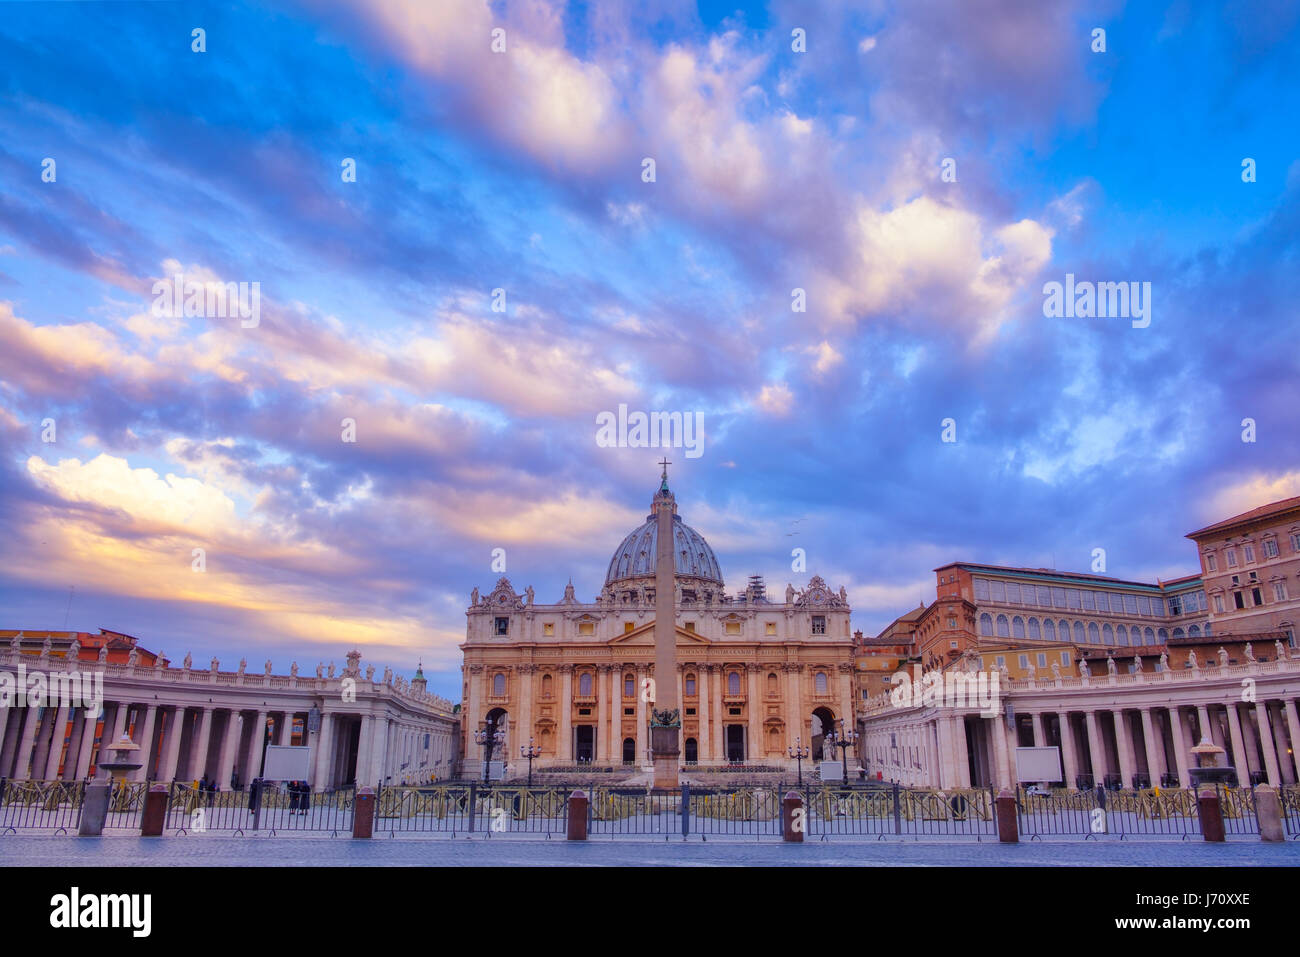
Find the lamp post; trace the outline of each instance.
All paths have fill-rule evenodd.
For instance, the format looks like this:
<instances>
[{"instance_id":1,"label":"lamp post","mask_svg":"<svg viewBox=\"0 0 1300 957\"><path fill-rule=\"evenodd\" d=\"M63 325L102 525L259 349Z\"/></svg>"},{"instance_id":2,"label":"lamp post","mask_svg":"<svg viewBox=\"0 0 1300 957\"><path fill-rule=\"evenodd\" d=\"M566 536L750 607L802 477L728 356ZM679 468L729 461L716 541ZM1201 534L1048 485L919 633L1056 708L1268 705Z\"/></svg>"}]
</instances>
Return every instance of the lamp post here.
<instances>
[{"instance_id":1,"label":"lamp post","mask_svg":"<svg viewBox=\"0 0 1300 957\"><path fill-rule=\"evenodd\" d=\"M494 724L480 729L475 732L475 742L485 747L484 770L484 783L489 783L490 765L493 751L495 747L504 743L505 737L505 732Z\"/></svg>"},{"instance_id":2,"label":"lamp post","mask_svg":"<svg viewBox=\"0 0 1300 957\"><path fill-rule=\"evenodd\" d=\"M528 746L520 746L520 751L521 757L526 758L528 762L528 782L527 786L531 789L532 764L534 759L542 753L540 747L534 747L534 739L530 737Z\"/></svg>"},{"instance_id":3,"label":"lamp post","mask_svg":"<svg viewBox=\"0 0 1300 957\"><path fill-rule=\"evenodd\" d=\"M801 746L801 738L797 736L795 745L787 748L789 756L797 760L798 786L802 788L802 775L801 770L802 760L810 757L811 752L811 748L806 746Z\"/></svg>"},{"instance_id":4,"label":"lamp post","mask_svg":"<svg viewBox=\"0 0 1300 957\"><path fill-rule=\"evenodd\" d=\"M845 728L843 719L840 719L840 734L831 733L831 746L841 750L844 786L848 787L847 766L847 750L856 742L857 734L853 731Z\"/></svg>"}]
</instances>

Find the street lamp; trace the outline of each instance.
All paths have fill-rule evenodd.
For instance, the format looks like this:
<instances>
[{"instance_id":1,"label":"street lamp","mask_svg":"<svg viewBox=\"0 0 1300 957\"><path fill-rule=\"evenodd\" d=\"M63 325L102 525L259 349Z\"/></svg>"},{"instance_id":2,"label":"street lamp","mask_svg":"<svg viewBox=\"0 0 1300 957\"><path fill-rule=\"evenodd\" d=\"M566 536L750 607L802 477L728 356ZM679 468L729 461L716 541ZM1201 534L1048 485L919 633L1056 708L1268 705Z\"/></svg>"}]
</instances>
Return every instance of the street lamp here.
<instances>
[{"instance_id":1,"label":"street lamp","mask_svg":"<svg viewBox=\"0 0 1300 957\"><path fill-rule=\"evenodd\" d=\"M797 763L798 779L798 786L802 787L802 777L801 768L802 760L810 757L811 751L810 747L805 746L801 746L801 738L797 737L795 745L788 748L788 753L790 757L796 759Z\"/></svg>"},{"instance_id":2,"label":"street lamp","mask_svg":"<svg viewBox=\"0 0 1300 957\"><path fill-rule=\"evenodd\" d=\"M831 733L831 747L841 749L844 786L848 787L847 766L847 750L855 743L857 736L855 732L845 728L843 719L840 719L840 734Z\"/></svg>"},{"instance_id":3,"label":"street lamp","mask_svg":"<svg viewBox=\"0 0 1300 957\"><path fill-rule=\"evenodd\" d=\"M505 732L494 724L490 727L484 727L475 732L475 742L485 747L484 770L484 783L488 783L491 759L494 748L505 743Z\"/></svg>"},{"instance_id":4,"label":"street lamp","mask_svg":"<svg viewBox=\"0 0 1300 957\"><path fill-rule=\"evenodd\" d=\"M530 737L528 746L520 745L520 753L522 758L526 758L528 762L528 782L527 786L531 789L532 762L535 758L540 756L542 752L540 747L534 747L534 739Z\"/></svg>"}]
</instances>

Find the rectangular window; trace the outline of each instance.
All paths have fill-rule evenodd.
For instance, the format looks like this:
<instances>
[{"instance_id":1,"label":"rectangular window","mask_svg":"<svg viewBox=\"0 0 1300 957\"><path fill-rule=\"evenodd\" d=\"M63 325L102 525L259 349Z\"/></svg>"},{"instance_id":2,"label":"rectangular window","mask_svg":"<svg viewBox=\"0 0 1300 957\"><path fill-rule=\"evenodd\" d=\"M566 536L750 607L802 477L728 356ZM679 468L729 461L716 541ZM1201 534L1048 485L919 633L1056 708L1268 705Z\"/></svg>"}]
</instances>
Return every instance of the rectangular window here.
<instances>
[{"instance_id":1,"label":"rectangular window","mask_svg":"<svg viewBox=\"0 0 1300 957\"><path fill-rule=\"evenodd\" d=\"M1292 533L1289 537L1291 546L1293 553L1300 553L1300 533Z\"/></svg>"},{"instance_id":2,"label":"rectangular window","mask_svg":"<svg viewBox=\"0 0 1300 957\"><path fill-rule=\"evenodd\" d=\"M632 621L624 621L624 632L629 633L633 631L635 626Z\"/></svg>"},{"instance_id":3,"label":"rectangular window","mask_svg":"<svg viewBox=\"0 0 1300 957\"><path fill-rule=\"evenodd\" d=\"M696 629L695 626L695 622L691 621L691 622L684 622L684 628L687 632L694 633Z\"/></svg>"},{"instance_id":4,"label":"rectangular window","mask_svg":"<svg viewBox=\"0 0 1300 957\"><path fill-rule=\"evenodd\" d=\"M1028 654L1019 654L1019 666L1023 669L1028 667Z\"/></svg>"},{"instance_id":5,"label":"rectangular window","mask_svg":"<svg viewBox=\"0 0 1300 957\"><path fill-rule=\"evenodd\" d=\"M1214 598L1215 611L1221 614L1225 612L1225 603L1222 595L1215 595Z\"/></svg>"},{"instance_id":6,"label":"rectangular window","mask_svg":"<svg viewBox=\"0 0 1300 957\"><path fill-rule=\"evenodd\" d=\"M1238 562L1235 549L1230 548L1225 551L1226 562L1228 567L1238 567Z\"/></svg>"},{"instance_id":7,"label":"rectangular window","mask_svg":"<svg viewBox=\"0 0 1300 957\"><path fill-rule=\"evenodd\" d=\"M974 581L974 594L976 599L981 599L986 600L990 597L988 580L977 578ZM1300 551L1300 545L1296 548Z\"/></svg>"},{"instance_id":8,"label":"rectangular window","mask_svg":"<svg viewBox=\"0 0 1300 957\"><path fill-rule=\"evenodd\" d=\"M1234 604L1237 609L1244 609L1245 607L1243 593L1239 591L1234 593Z\"/></svg>"},{"instance_id":9,"label":"rectangular window","mask_svg":"<svg viewBox=\"0 0 1300 957\"><path fill-rule=\"evenodd\" d=\"M1004 667L1006 663L1005 656L995 656L995 667L999 668Z\"/></svg>"},{"instance_id":10,"label":"rectangular window","mask_svg":"<svg viewBox=\"0 0 1300 957\"><path fill-rule=\"evenodd\" d=\"M1259 606L1263 604L1262 594L1260 588L1253 588L1251 591L1255 606Z\"/></svg>"},{"instance_id":11,"label":"rectangular window","mask_svg":"<svg viewBox=\"0 0 1300 957\"><path fill-rule=\"evenodd\" d=\"M950 640L950 649L954 649L958 648L958 640Z\"/></svg>"},{"instance_id":12,"label":"rectangular window","mask_svg":"<svg viewBox=\"0 0 1300 957\"><path fill-rule=\"evenodd\" d=\"M1276 540L1272 539L1265 539L1262 544L1263 551L1266 558L1278 558L1279 552Z\"/></svg>"},{"instance_id":13,"label":"rectangular window","mask_svg":"<svg viewBox=\"0 0 1300 957\"><path fill-rule=\"evenodd\" d=\"M1205 555L1205 566L1208 572L1213 572L1217 571L1217 558L1215 554L1210 553Z\"/></svg>"},{"instance_id":14,"label":"rectangular window","mask_svg":"<svg viewBox=\"0 0 1300 957\"><path fill-rule=\"evenodd\" d=\"M1079 589L1067 589L1066 593L1067 607L1073 609L1079 609L1082 607L1081 600L1081 595Z\"/></svg>"},{"instance_id":15,"label":"rectangular window","mask_svg":"<svg viewBox=\"0 0 1300 957\"><path fill-rule=\"evenodd\" d=\"M508 617L495 617L495 634L499 636L508 634L509 621Z\"/></svg>"},{"instance_id":16,"label":"rectangular window","mask_svg":"<svg viewBox=\"0 0 1300 957\"><path fill-rule=\"evenodd\" d=\"M594 622L580 622L578 631L579 635L594 635Z\"/></svg>"},{"instance_id":17,"label":"rectangular window","mask_svg":"<svg viewBox=\"0 0 1300 957\"><path fill-rule=\"evenodd\" d=\"M826 620L825 616L812 616L812 634L826 634ZM739 628L737 623L737 634Z\"/></svg>"},{"instance_id":18,"label":"rectangular window","mask_svg":"<svg viewBox=\"0 0 1300 957\"><path fill-rule=\"evenodd\" d=\"M725 634L732 635L739 635L741 632L741 626L740 622L730 621L725 623Z\"/></svg>"},{"instance_id":19,"label":"rectangular window","mask_svg":"<svg viewBox=\"0 0 1300 957\"><path fill-rule=\"evenodd\" d=\"M1020 586L1015 583L1006 583L1006 589L1007 601L1019 603L1021 599L1020 590Z\"/></svg>"},{"instance_id":20,"label":"rectangular window","mask_svg":"<svg viewBox=\"0 0 1300 957\"><path fill-rule=\"evenodd\" d=\"M1045 668L1047 666L1046 653L1038 653L1037 660L1037 666L1041 668Z\"/></svg>"},{"instance_id":21,"label":"rectangular window","mask_svg":"<svg viewBox=\"0 0 1300 957\"><path fill-rule=\"evenodd\" d=\"M1107 612L1109 609L1109 601L1108 594L1103 592L1098 592L1096 595L1096 607L1098 612Z\"/></svg>"},{"instance_id":22,"label":"rectangular window","mask_svg":"<svg viewBox=\"0 0 1300 957\"><path fill-rule=\"evenodd\" d=\"M1247 544L1243 547L1244 561L1248 563L1255 563L1255 552L1253 544Z\"/></svg>"},{"instance_id":23,"label":"rectangular window","mask_svg":"<svg viewBox=\"0 0 1300 957\"><path fill-rule=\"evenodd\" d=\"M1051 607L1050 589L1044 585L1037 588L1037 605L1047 607Z\"/></svg>"},{"instance_id":24,"label":"rectangular window","mask_svg":"<svg viewBox=\"0 0 1300 957\"><path fill-rule=\"evenodd\" d=\"M1131 615L1136 615L1138 610L1137 601L1137 597L1133 595L1123 595L1123 601L1124 613Z\"/></svg>"},{"instance_id":25,"label":"rectangular window","mask_svg":"<svg viewBox=\"0 0 1300 957\"><path fill-rule=\"evenodd\" d=\"M1069 652L1063 651L1060 654L1060 660L1062 665L1069 665L1070 661L1069 656Z\"/></svg>"},{"instance_id":26,"label":"rectangular window","mask_svg":"<svg viewBox=\"0 0 1300 957\"><path fill-rule=\"evenodd\" d=\"M1150 616L1152 613L1151 601L1149 596L1139 596L1138 601L1138 610L1141 615Z\"/></svg>"},{"instance_id":27,"label":"rectangular window","mask_svg":"<svg viewBox=\"0 0 1300 957\"><path fill-rule=\"evenodd\" d=\"M554 636L555 632L555 624L548 622L543 624L543 634L546 636Z\"/></svg>"},{"instance_id":28,"label":"rectangular window","mask_svg":"<svg viewBox=\"0 0 1300 957\"><path fill-rule=\"evenodd\" d=\"M991 584L991 595L993 600L998 601L1005 601L1006 597L1006 591L1004 582L994 580Z\"/></svg>"},{"instance_id":29,"label":"rectangular window","mask_svg":"<svg viewBox=\"0 0 1300 957\"><path fill-rule=\"evenodd\" d=\"M770 636L776 636L776 622L765 622L765 635Z\"/></svg>"},{"instance_id":30,"label":"rectangular window","mask_svg":"<svg viewBox=\"0 0 1300 957\"><path fill-rule=\"evenodd\" d=\"M1273 590L1275 601L1282 601L1286 600L1286 594L1285 583L1281 582L1277 582L1273 584Z\"/></svg>"},{"instance_id":31,"label":"rectangular window","mask_svg":"<svg viewBox=\"0 0 1300 957\"><path fill-rule=\"evenodd\" d=\"M1053 607L1060 608L1065 608L1065 588L1054 587L1051 589L1052 603Z\"/></svg>"},{"instance_id":32,"label":"rectangular window","mask_svg":"<svg viewBox=\"0 0 1300 957\"><path fill-rule=\"evenodd\" d=\"M1096 610L1096 595L1093 591L1084 590L1081 595L1082 601L1082 608L1085 610Z\"/></svg>"},{"instance_id":33,"label":"rectangular window","mask_svg":"<svg viewBox=\"0 0 1300 957\"><path fill-rule=\"evenodd\" d=\"M1178 616L1182 614L1182 601L1181 596L1176 595L1172 595L1168 599L1169 616Z\"/></svg>"}]
</instances>

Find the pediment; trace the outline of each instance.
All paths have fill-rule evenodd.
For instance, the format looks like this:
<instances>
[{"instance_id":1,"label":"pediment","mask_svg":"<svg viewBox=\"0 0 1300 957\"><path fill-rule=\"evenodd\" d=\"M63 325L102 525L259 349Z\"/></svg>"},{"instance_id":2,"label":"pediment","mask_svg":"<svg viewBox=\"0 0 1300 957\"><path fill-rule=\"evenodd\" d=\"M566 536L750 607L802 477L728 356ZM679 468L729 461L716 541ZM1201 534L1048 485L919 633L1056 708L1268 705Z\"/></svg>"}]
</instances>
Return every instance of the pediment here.
<instances>
[{"instance_id":1,"label":"pediment","mask_svg":"<svg viewBox=\"0 0 1300 957\"><path fill-rule=\"evenodd\" d=\"M631 631L623 633L608 641L609 645L654 646L654 622L650 621L635 628ZM712 644L709 640L695 633L687 631L678 625L675 629L677 644L689 646L706 646Z\"/></svg>"}]
</instances>

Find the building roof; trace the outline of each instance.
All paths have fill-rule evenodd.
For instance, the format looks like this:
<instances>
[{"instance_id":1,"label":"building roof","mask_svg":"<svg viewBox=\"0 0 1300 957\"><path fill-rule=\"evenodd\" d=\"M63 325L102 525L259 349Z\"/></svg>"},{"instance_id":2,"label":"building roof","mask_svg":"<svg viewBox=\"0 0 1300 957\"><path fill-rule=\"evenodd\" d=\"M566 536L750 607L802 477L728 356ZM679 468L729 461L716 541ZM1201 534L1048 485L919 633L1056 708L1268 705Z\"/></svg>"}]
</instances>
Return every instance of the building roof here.
<instances>
[{"instance_id":1,"label":"building roof","mask_svg":"<svg viewBox=\"0 0 1300 957\"><path fill-rule=\"evenodd\" d=\"M1189 533L1185 537L1193 539L1224 531L1270 517L1281 515L1294 510L1300 511L1300 495L1261 506Z\"/></svg>"},{"instance_id":2,"label":"building roof","mask_svg":"<svg viewBox=\"0 0 1300 957\"><path fill-rule=\"evenodd\" d=\"M609 563L605 585L615 587L638 579L653 578L656 572L658 526L656 516L653 511L643 524L628 534L616 550ZM678 514L673 514L674 561L676 577L692 577L714 583L721 588L723 583L720 567L711 547L700 533L683 522ZM665 485L660 488L660 493L672 497ZM652 510L658 505L652 502Z\"/></svg>"},{"instance_id":3,"label":"building roof","mask_svg":"<svg viewBox=\"0 0 1300 957\"><path fill-rule=\"evenodd\" d=\"M1162 583L1141 582L1108 577L1087 573L1057 571L1053 569L1016 567L964 562L952 562L933 570L937 572L944 569L956 567L968 571L997 575L1014 576L1041 581L1052 581L1064 584L1075 582L1157 592L1170 585L1181 587L1199 583L1200 575L1194 574Z\"/></svg>"}]
</instances>

